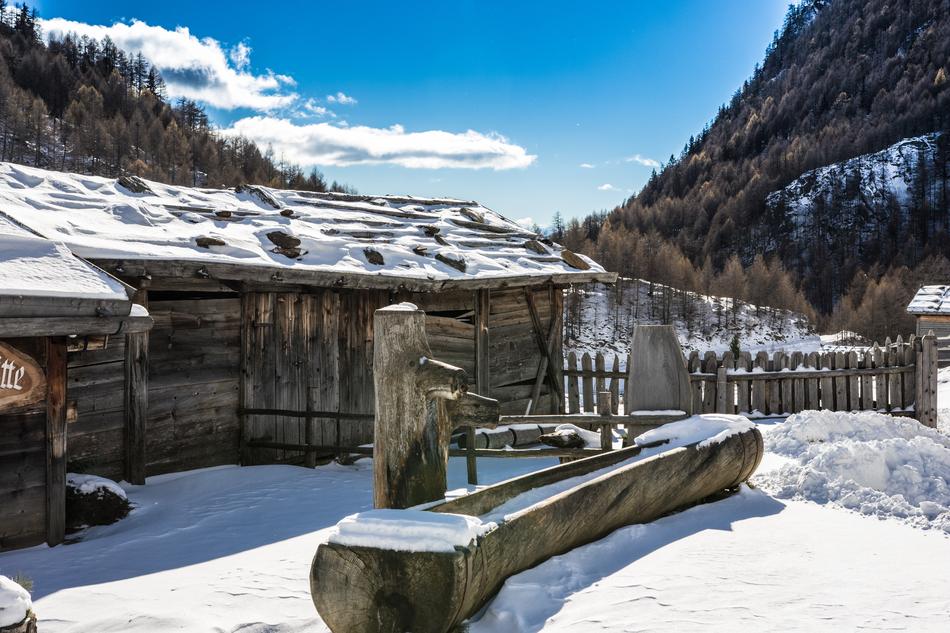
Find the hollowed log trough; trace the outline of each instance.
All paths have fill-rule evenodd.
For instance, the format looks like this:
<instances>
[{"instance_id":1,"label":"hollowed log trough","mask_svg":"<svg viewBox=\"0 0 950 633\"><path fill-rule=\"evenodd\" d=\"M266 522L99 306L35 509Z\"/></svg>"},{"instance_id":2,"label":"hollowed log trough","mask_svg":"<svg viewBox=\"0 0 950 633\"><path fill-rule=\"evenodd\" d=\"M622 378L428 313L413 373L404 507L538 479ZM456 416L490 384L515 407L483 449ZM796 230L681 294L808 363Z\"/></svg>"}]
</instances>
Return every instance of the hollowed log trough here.
<instances>
[{"instance_id":1,"label":"hollowed log trough","mask_svg":"<svg viewBox=\"0 0 950 633\"><path fill-rule=\"evenodd\" d=\"M687 507L745 482L761 461L763 447L761 434L753 426L713 444L700 442L674 448L625 464L646 448L635 446L556 466L503 482L462 497L424 508L431 512L483 516L523 492L583 475L594 475L543 500L506 516L494 529L451 552L413 552L329 543L318 546L311 570L311 591L317 610L333 633L445 633L472 615L498 591L506 579L549 558L598 539L623 526L651 521L678 509Z\"/></svg>"}]
</instances>

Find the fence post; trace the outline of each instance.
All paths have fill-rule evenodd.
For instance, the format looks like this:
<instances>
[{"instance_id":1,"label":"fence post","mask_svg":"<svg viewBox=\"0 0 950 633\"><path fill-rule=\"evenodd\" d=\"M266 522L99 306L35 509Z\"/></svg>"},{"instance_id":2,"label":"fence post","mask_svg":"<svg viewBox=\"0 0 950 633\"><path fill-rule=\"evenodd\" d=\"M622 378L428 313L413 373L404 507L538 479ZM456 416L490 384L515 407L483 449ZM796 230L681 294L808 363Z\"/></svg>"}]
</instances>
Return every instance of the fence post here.
<instances>
[{"instance_id":1,"label":"fence post","mask_svg":"<svg viewBox=\"0 0 950 633\"><path fill-rule=\"evenodd\" d=\"M606 417L610 417L612 414L611 408L612 398L610 391L599 391L597 398L597 412L599 416ZM601 449L605 451L609 451L613 449L612 436L613 424L606 424L601 427Z\"/></svg>"},{"instance_id":2,"label":"fence post","mask_svg":"<svg viewBox=\"0 0 950 633\"><path fill-rule=\"evenodd\" d=\"M732 403L729 402L731 394L728 388L727 377L727 369L724 365L717 370L716 409L716 413L731 413L729 408Z\"/></svg>"},{"instance_id":3,"label":"fence post","mask_svg":"<svg viewBox=\"0 0 950 633\"><path fill-rule=\"evenodd\" d=\"M918 340L921 346L917 349L916 368L916 392L915 411L918 421L924 425L932 428L936 428L937 417L936 413L937 401L937 357L936 338L932 330Z\"/></svg>"}]
</instances>

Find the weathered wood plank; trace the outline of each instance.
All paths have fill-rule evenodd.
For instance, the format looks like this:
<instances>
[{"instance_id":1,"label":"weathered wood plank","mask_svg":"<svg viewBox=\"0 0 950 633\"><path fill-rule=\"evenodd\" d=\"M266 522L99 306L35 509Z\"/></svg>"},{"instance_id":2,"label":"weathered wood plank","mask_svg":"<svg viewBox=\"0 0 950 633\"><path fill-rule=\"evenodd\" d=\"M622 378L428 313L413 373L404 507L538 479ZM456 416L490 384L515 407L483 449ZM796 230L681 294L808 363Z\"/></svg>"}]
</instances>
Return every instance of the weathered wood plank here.
<instances>
[{"instance_id":1,"label":"weathered wood plank","mask_svg":"<svg viewBox=\"0 0 950 633\"><path fill-rule=\"evenodd\" d=\"M47 468L46 489L46 543L51 546L61 543L65 535L65 524L66 448L67 437L66 422L67 342L64 337L48 337L46 372L48 389L46 401Z\"/></svg>"}]
</instances>

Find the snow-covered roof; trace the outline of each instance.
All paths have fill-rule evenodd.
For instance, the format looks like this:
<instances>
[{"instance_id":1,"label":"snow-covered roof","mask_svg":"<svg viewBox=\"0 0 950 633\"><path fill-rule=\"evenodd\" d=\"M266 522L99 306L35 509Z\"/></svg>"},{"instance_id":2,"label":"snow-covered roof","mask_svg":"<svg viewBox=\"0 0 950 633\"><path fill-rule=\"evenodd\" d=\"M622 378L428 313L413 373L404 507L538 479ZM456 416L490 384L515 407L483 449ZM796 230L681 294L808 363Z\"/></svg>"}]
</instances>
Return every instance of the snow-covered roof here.
<instances>
[{"instance_id":1,"label":"snow-covered roof","mask_svg":"<svg viewBox=\"0 0 950 633\"><path fill-rule=\"evenodd\" d=\"M13 311L22 317L22 303L29 303L28 298L50 298L75 303L86 300L92 302L130 302L124 285L101 270L74 256L65 245L39 237L0 216L0 316L9 316L8 312ZM5 310L12 305L21 306L9 310Z\"/></svg>"},{"instance_id":2,"label":"snow-covered roof","mask_svg":"<svg viewBox=\"0 0 950 633\"><path fill-rule=\"evenodd\" d=\"M921 315L932 314L950 315L950 285L928 285L920 288L906 309L908 313Z\"/></svg>"},{"instance_id":3,"label":"snow-covered roof","mask_svg":"<svg viewBox=\"0 0 950 633\"><path fill-rule=\"evenodd\" d=\"M373 277L392 284L401 279L437 285L441 281L470 281L542 277L559 281L612 280L613 275L585 256L574 254L475 202L451 199L428 199L405 196L373 196L281 190L255 186L226 189L189 188L125 177L118 180L44 170L0 162L0 212L44 236L64 243L77 255L97 261L194 262L199 263L293 271L296 281L306 283L305 272L324 279L327 272L342 277Z\"/></svg>"}]
</instances>

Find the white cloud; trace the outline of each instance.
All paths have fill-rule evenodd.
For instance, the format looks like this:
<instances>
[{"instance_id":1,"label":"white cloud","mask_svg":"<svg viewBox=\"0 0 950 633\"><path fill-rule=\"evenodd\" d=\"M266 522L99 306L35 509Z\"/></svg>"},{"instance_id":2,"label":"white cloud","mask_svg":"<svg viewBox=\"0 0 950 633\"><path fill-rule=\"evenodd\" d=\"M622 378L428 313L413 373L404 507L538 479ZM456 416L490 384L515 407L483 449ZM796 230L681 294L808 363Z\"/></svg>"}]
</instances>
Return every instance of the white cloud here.
<instances>
[{"instance_id":1,"label":"white cloud","mask_svg":"<svg viewBox=\"0 0 950 633\"><path fill-rule=\"evenodd\" d=\"M110 26L89 24L58 18L40 20L40 25L47 38L57 39L70 32L96 39L110 37L120 49L134 53L140 52L155 65L165 79L168 95L173 98L184 97L223 109L248 108L266 112L290 105L298 97L295 93L285 91L286 87L296 85L292 77L272 73L256 74L249 70L251 48L244 43L240 43L226 52L219 42L211 38L197 38L186 26L170 30L137 20L127 23L118 22Z\"/></svg>"},{"instance_id":2,"label":"white cloud","mask_svg":"<svg viewBox=\"0 0 950 633\"><path fill-rule=\"evenodd\" d=\"M246 42L240 42L229 51L229 58L238 70L242 70L248 67L250 63L250 54L252 49L248 46Z\"/></svg>"},{"instance_id":3,"label":"white cloud","mask_svg":"<svg viewBox=\"0 0 950 633\"><path fill-rule=\"evenodd\" d=\"M309 98L301 104L299 108L295 110L294 114L299 117L335 118L336 114L324 106L320 105L316 99L312 98Z\"/></svg>"},{"instance_id":4,"label":"white cloud","mask_svg":"<svg viewBox=\"0 0 950 633\"><path fill-rule=\"evenodd\" d=\"M496 133L484 134L471 130L461 133L432 130L417 132L408 132L398 124L385 129L365 126L346 126L324 122L299 125L288 119L265 116L253 116L238 120L221 132L231 135L240 135L253 140L263 147L271 145L288 160L305 165L320 165L339 166L377 164L392 164L410 168L438 169L443 168L491 169L500 170L527 167L536 160L536 156Z\"/></svg>"},{"instance_id":5,"label":"white cloud","mask_svg":"<svg viewBox=\"0 0 950 633\"><path fill-rule=\"evenodd\" d=\"M609 183L605 183L597 187L598 190L603 191L617 191L617 188L613 186L613 185Z\"/></svg>"},{"instance_id":6,"label":"white cloud","mask_svg":"<svg viewBox=\"0 0 950 633\"><path fill-rule=\"evenodd\" d=\"M326 100L330 103L336 103L342 105L354 105L358 103L356 99L351 96L347 95L342 92L338 92L334 95L327 95Z\"/></svg>"},{"instance_id":7,"label":"white cloud","mask_svg":"<svg viewBox=\"0 0 950 633\"><path fill-rule=\"evenodd\" d=\"M659 168L660 166L659 162L653 159L641 156L640 154L635 154L635 155L625 158L625 162L634 162L647 167L655 168Z\"/></svg>"},{"instance_id":8,"label":"white cloud","mask_svg":"<svg viewBox=\"0 0 950 633\"><path fill-rule=\"evenodd\" d=\"M579 164L580 169L581 168L590 169L594 169L595 165L588 163L583 163Z\"/></svg>"}]
</instances>

